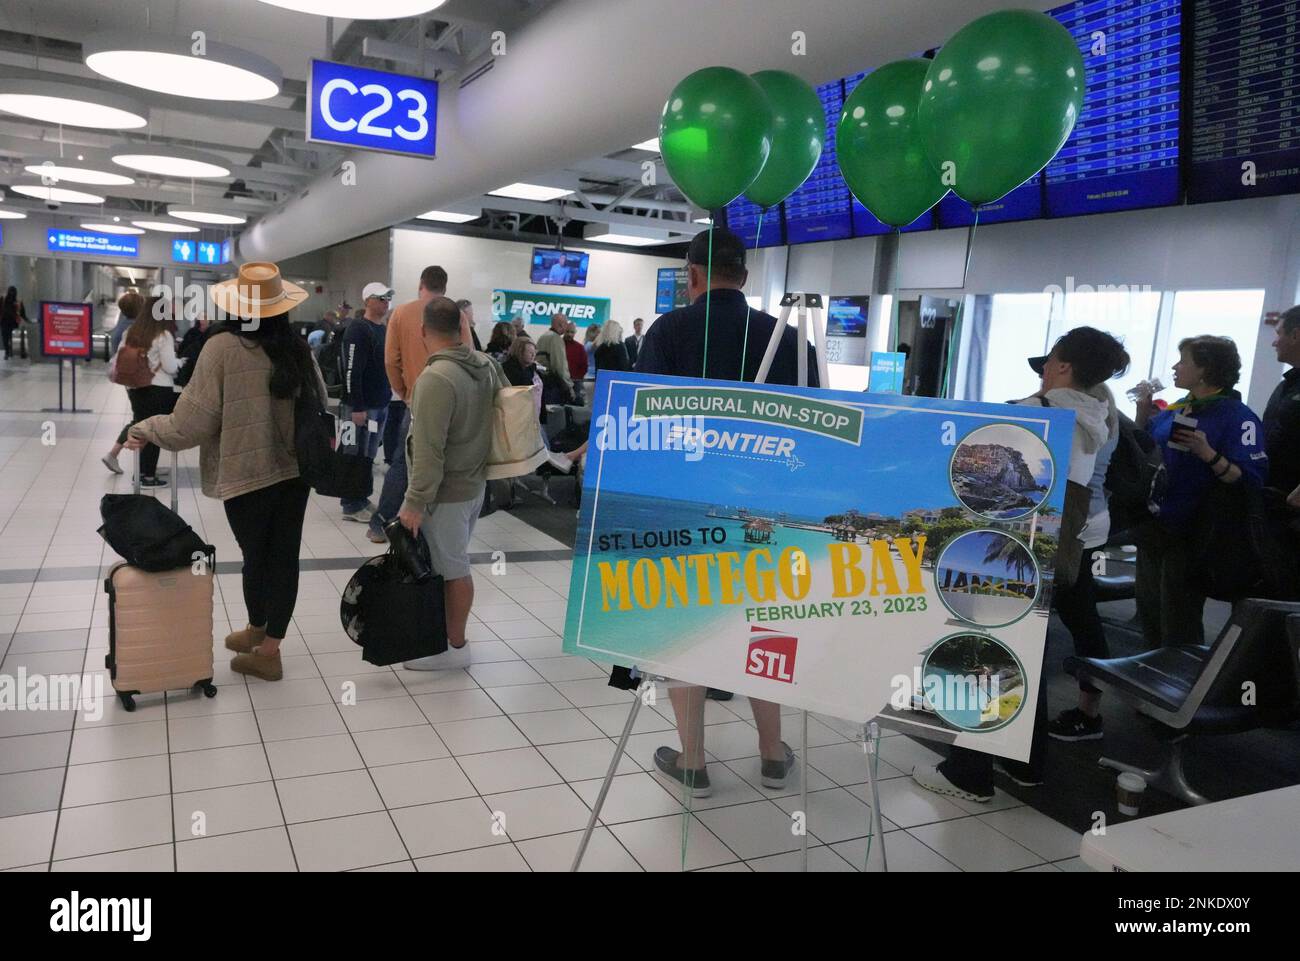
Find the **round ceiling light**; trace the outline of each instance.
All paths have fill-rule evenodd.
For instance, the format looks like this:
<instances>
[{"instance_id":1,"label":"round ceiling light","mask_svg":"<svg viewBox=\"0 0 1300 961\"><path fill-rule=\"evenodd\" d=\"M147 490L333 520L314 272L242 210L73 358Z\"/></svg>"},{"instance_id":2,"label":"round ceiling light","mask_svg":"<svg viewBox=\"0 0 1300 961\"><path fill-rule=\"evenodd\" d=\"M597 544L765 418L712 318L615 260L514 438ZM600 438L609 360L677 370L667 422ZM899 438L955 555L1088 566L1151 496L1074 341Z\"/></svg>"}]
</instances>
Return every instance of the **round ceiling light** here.
<instances>
[{"instance_id":1,"label":"round ceiling light","mask_svg":"<svg viewBox=\"0 0 1300 961\"><path fill-rule=\"evenodd\" d=\"M119 224L107 223L84 222L79 225L84 229L92 230L110 234L137 235L145 233L144 229Z\"/></svg>"},{"instance_id":2,"label":"round ceiling light","mask_svg":"<svg viewBox=\"0 0 1300 961\"><path fill-rule=\"evenodd\" d=\"M141 220L133 220L132 225L147 230L174 233L190 233L199 232L199 228L185 224L167 221Z\"/></svg>"},{"instance_id":3,"label":"round ceiling light","mask_svg":"<svg viewBox=\"0 0 1300 961\"><path fill-rule=\"evenodd\" d=\"M48 202L83 204L101 204L106 199L102 196L53 186L47 186L40 184L17 184L12 187L13 192L32 197Z\"/></svg>"},{"instance_id":4,"label":"round ceiling light","mask_svg":"<svg viewBox=\"0 0 1300 961\"><path fill-rule=\"evenodd\" d=\"M243 49L214 41L206 41L201 55L194 52L194 43L189 36L173 36L115 31L94 35L83 43L84 62L91 69L110 79L156 92L208 100L239 101L265 100L279 93L283 78L281 71L271 61Z\"/></svg>"},{"instance_id":5,"label":"round ceiling light","mask_svg":"<svg viewBox=\"0 0 1300 961\"><path fill-rule=\"evenodd\" d=\"M447 0L367 0L363 5L351 0L260 0L264 3L289 10L329 17L372 20L401 18L421 15L444 5Z\"/></svg>"},{"instance_id":6,"label":"round ceiling light","mask_svg":"<svg viewBox=\"0 0 1300 961\"><path fill-rule=\"evenodd\" d=\"M133 129L147 126L147 109L134 99L121 95L64 82L14 78L4 78L0 83L0 111L14 114L43 122L102 129Z\"/></svg>"},{"instance_id":7,"label":"round ceiling light","mask_svg":"<svg viewBox=\"0 0 1300 961\"><path fill-rule=\"evenodd\" d=\"M114 148L111 152L112 161L119 165L145 173L163 176L201 179L227 177L231 172L228 162L218 155L181 147L158 147L140 144L128 144Z\"/></svg>"},{"instance_id":8,"label":"round ceiling light","mask_svg":"<svg viewBox=\"0 0 1300 961\"><path fill-rule=\"evenodd\" d=\"M58 181L81 184L104 186L124 186L134 184L134 178L110 171L96 168L79 161L54 158L41 158L27 161L24 168L29 173L44 177L49 176Z\"/></svg>"},{"instance_id":9,"label":"round ceiling light","mask_svg":"<svg viewBox=\"0 0 1300 961\"><path fill-rule=\"evenodd\" d=\"M201 223L223 225L237 225L246 223L247 216L230 214L210 209L179 206L168 206L168 215L179 219Z\"/></svg>"},{"instance_id":10,"label":"round ceiling light","mask_svg":"<svg viewBox=\"0 0 1300 961\"><path fill-rule=\"evenodd\" d=\"M28 216L25 212L17 210L11 209L0 208L0 220L5 219L24 219Z\"/></svg>"}]
</instances>

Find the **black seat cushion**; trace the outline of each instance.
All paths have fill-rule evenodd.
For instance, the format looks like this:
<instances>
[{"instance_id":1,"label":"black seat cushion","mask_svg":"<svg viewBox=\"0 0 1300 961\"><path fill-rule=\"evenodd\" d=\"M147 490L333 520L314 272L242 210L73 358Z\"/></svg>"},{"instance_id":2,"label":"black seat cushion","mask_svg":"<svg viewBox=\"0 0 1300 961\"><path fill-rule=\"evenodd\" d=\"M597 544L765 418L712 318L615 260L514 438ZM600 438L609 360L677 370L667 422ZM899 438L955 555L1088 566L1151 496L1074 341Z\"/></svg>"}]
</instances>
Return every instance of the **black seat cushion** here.
<instances>
[{"instance_id":1,"label":"black seat cushion","mask_svg":"<svg viewBox=\"0 0 1300 961\"><path fill-rule=\"evenodd\" d=\"M1170 711L1177 711L1190 692L1208 657L1209 648L1201 646L1161 647L1132 657L1107 659L1068 657L1065 662L1065 672L1079 678L1100 681L1138 700L1151 703Z\"/></svg>"}]
</instances>

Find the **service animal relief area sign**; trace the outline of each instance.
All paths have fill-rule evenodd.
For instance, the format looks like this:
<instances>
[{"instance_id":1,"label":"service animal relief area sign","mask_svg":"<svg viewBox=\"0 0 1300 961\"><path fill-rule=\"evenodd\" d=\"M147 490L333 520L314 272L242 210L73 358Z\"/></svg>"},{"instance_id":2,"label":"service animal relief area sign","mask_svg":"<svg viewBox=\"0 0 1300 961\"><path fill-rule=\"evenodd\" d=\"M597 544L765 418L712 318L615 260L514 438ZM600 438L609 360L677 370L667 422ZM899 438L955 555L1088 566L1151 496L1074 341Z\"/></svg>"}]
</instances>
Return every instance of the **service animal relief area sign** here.
<instances>
[{"instance_id":1,"label":"service animal relief area sign","mask_svg":"<svg viewBox=\"0 0 1300 961\"><path fill-rule=\"evenodd\" d=\"M601 371L597 378L586 482L574 555L563 651L863 723L875 716L911 733L1022 760L1029 752L1073 426L1072 411L712 381Z\"/></svg>"},{"instance_id":2,"label":"service animal relief area sign","mask_svg":"<svg viewBox=\"0 0 1300 961\"><path fill-rule=\"evenodd\" d=\"M497 289L493 291L492 307L494 319L498 321L508 321L515 316L520 316L529 324L550 325L553 314L564 314L580 328L596 324L603 324L609 319L610 301L606 298L581 297L572 295Z\"/></svg>"}]
</instances>

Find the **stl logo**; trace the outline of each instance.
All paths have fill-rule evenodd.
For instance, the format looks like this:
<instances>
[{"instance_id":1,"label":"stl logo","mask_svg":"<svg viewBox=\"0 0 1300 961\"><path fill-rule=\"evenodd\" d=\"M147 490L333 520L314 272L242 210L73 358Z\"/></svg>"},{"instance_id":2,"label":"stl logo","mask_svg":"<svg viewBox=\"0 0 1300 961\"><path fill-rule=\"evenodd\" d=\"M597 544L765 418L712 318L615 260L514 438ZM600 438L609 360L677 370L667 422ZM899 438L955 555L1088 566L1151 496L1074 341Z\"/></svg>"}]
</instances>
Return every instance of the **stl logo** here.
<instances>
[{"instance_id":1,"label":"stl logo","mask_svg":"<svg viewBox=\"0 0 1300 961\"><path fill-rule=\"evenodd\" d=\"M796 637L751 625L751 636L760 635L749 643L746 673L752 675L789 683L793 682L797 641Z\"/></svg>"}]
</instances>

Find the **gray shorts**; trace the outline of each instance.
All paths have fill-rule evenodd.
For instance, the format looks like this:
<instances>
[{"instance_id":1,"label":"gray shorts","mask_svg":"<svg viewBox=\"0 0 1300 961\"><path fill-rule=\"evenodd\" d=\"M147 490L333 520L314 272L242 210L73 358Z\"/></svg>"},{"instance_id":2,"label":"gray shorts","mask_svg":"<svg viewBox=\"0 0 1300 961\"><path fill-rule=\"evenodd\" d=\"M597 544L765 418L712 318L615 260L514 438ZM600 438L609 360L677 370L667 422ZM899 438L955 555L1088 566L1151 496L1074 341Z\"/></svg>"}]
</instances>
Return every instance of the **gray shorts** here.
<instances>
[{"instance_id":1,"label":"gray shorts","mask_svg":"<svg viewBox=\"0 0 1300 961\"><path fill-rule=\"evenodd\" d=\"M469 552L469 543L484 500L483 491L472 501L435 504L431 513L426 513L421 525L422 532L429 547L434 571L448 581L471 576Z\"/></svg>"}]
</instances>

